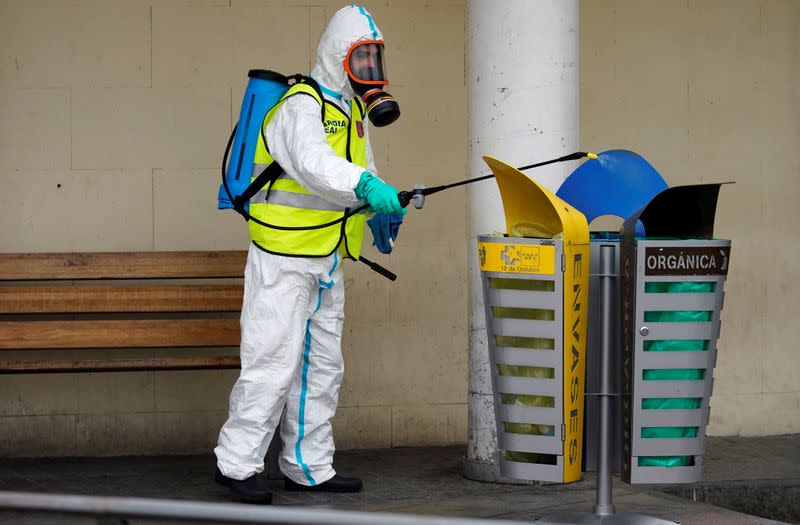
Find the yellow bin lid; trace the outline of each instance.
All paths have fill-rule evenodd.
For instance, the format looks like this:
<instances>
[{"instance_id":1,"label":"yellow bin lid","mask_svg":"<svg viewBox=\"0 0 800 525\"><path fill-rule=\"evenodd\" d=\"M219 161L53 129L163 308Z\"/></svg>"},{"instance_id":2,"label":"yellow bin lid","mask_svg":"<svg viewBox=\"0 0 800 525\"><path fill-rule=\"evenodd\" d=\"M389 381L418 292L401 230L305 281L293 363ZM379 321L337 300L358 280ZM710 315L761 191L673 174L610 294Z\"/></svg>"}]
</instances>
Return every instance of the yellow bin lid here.
<instances>
[{"instance_id":1,"label":"yellow bin lid","mask_svg":"<svg viewBox=\"0 0 800 525\"><path fill-rule=\"evenodd\" d=\"M561 233L565 244L589 244L589 231L587 219L582 213L512 166L490 156L482 156L484 160L493 173L501 194L506 221L506 233L512 237L525 236L551 238Z\"/></svg>"}]
</instances>

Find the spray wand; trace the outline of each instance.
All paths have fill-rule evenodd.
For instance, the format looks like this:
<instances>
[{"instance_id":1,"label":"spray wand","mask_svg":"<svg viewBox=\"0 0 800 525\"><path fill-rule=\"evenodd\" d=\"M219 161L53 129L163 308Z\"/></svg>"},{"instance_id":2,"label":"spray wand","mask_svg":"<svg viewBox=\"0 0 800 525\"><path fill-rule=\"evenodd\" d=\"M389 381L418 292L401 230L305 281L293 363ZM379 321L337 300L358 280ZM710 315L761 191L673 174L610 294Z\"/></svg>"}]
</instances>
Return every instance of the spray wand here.
<instances>
[{"instance_id":1,"label":"spray wand","mask_svg":"<svg viewBox=\"0 0 800 525\"><path fill-rule=\"evenodd\" d=\"M494 174L464 180L449 184L426 188L421 185L416 185L414 189L406 191L402 191L398 193L398 199L403 209L413 202L415 208L422 209L425 201L425 197L454 187L473 183L493 178ZM597 155L590 152L577 152L554 159L515 168L521 171L556 163L584 158L597 159ZM397 278L396 274L369 260L361 256L359 260L381 275L393 281ZM368 207L368 205L364 205L350 212L355 213Z\"/></svg>"},{"instance_id":2,"label":"spray wand","mask_svg":"<svg viewBox=\"0 0 800 525\"><path fill-rule=\"evenodd\" d=\"M413 190L398 192L398 198L403 208L407 207L413 201L415 208L420 209L424 206L424 200L425 196L431 195L447 189L493 178L495 174L488 175L444 185L427 188L418 184ZM577 152L554 159L515 168L521 171L564 161L577 160L583 158L598 159L597 155L590 152Z\"/></svg>"}]
</instances>

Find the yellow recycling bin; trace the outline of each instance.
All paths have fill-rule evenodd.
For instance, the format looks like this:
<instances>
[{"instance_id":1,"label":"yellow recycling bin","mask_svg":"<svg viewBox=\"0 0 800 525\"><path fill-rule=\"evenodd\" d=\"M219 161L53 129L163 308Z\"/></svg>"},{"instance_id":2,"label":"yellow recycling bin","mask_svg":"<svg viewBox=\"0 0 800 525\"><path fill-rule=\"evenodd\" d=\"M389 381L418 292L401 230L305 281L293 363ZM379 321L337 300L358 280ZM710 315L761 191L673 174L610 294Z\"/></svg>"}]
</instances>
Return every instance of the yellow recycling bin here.
<instances>
[{"instance_id":1,"label":"yellow recycling bin","mask_svg":"<svg viewBox=\"0 0 800 525\"><path fill-rule=\"evenodd\" d=\"M587 221L584 215L510 165L490 157L483 157L496 179L502 197L508 233L504 237L483 235L478 237L478 253L481 268L501 473L508 478L554 482L571 482L581 479L581 454L583 442L583 426L590 240Z\"/></svg>"}]
</instances>

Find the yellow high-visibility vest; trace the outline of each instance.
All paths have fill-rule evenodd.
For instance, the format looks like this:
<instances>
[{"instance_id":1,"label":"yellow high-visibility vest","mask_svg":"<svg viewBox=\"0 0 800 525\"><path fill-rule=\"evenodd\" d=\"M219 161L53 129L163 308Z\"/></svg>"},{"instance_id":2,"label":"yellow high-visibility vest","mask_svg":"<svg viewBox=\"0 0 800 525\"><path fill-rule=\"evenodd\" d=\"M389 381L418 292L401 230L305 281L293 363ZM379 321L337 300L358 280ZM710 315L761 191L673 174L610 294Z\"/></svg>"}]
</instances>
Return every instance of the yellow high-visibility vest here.
<instances>
[{"instance_id":1,"label":"yellow high-visibility vest","mask_svg":"<svg viewBox=\"0 0 800 525\"><path fill-rule=\"evenodd\" d=\"M281 255L319 257L330 255L338 249L341 255L355 260L359 258L364 234L366 217L364 213L358 213L341 222L327 227L308 230L284 230L267 227L249 220L250 239L264 251ZM312 96L324 110L323 122L328 143L338 155L366 170L366 139L364 131L364 112L360 102L355 97L351 102L350 118L337 106L326 101L308 84L298 83L291 87L265 117L257 145L251 182L273 161L264 141L266 127L277 110L287 98L300 94ZM276 181L269 183L251 198L248 209L251 216L268 224L288 227L313 226L328 223L344 216L345 209L314 195L284 172Z\"/></svg>"}]
</instances>

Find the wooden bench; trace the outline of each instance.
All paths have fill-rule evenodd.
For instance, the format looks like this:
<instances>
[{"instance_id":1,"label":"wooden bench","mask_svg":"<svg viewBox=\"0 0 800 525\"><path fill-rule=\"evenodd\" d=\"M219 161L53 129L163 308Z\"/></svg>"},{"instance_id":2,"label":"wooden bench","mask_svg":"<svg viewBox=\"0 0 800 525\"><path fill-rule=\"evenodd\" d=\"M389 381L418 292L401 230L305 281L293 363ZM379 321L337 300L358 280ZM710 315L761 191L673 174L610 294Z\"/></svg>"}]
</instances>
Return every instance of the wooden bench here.
<instances>
[{"instance_id":1,"label":"wooden bench","mask_svg":"<svg viewBox=\"0 0 800 525\"><path fill-rule=\"evenodd\" d=\"M183 252L136 252L0 254L0 352L19 350L187 348L236 347L235 355L93 359L0 360L0 374L14 374L217 369L240 368L238 349L240 338L239 314L242 304L243 286L242 281L247 251L187 251ZM281 439L272 439L267 458L267 475L273 479L281 479L278 463ZM209 284L210 279L236 279L235 283Z\"/></svg>"},{"instance_id":2,"label":"wooden bench","mask_svg":"<svg viewBox=\"0 0 800 525\"><path fill-rule=\"evenodd\" d=\"M201 280L242 278L246 257L245 251L193 252L131 252L0 254L0 350L153 348L238 347L240 335L238 314L242 303L243 286L240 281L227 284L210 284ZM0 360L0 374L118 371L215 369L239 367L238 351L237 355L215 356L145 357L81 360Z\"/></svg>"}]
</instances>

